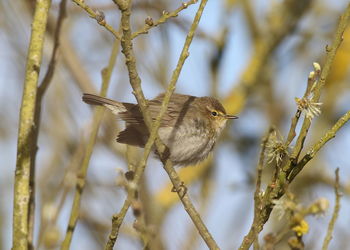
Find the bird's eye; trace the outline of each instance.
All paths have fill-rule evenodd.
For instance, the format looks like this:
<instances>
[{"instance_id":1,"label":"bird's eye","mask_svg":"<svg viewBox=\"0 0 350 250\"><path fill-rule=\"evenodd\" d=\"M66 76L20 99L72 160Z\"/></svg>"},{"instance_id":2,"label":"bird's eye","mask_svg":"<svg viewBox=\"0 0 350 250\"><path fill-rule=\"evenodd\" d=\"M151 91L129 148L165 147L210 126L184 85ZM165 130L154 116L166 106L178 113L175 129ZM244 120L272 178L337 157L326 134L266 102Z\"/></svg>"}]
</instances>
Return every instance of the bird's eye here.
<instances>
[{"instance_id":1,"label":"bird's eye","mask_svg":"<svg viewBox=\"0 0 350 250\"><path fill-rule=\"evenodd\" d=\"M213 111L210 113L214 116L217 116L219 114L215 111Z\"/></svg>"}]
</instances>

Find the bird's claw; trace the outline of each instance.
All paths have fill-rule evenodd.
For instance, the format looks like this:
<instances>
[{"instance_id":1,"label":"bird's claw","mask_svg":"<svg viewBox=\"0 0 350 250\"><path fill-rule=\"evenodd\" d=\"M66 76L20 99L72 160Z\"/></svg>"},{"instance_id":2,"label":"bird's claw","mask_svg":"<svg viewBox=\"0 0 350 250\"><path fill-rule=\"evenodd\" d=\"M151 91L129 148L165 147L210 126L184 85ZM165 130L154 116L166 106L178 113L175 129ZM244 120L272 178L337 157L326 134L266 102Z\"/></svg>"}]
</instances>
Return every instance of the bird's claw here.
<instances>
[{"instance_id":1,"label":"bird's claw","mask_svg":"<svg viewBox=\"0 0 350 250\"><path fill-rule=\"evenodd\" d=\"M179 194L180 198L182 198L186 195L187 191L187 187L185 185L183 181L182 180L179 186L179 188L176 188L174 185L173 188L172 187L171 192L177 192Z\"/></svg>"}]
</instances>

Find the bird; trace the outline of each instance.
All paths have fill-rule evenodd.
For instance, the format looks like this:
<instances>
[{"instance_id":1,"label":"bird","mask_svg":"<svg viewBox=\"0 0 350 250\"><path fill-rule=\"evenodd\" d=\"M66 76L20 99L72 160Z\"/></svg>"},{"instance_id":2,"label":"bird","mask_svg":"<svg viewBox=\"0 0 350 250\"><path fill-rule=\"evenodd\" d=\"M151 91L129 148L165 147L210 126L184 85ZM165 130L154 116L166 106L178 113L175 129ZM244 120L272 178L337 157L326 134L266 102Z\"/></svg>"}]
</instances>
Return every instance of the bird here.
<instances>
[{"instance_id":1,"label":"bird","mask_svg":"<svg viewBox=\"0 0 350 250\"><path fill-rule=\"evenodd\" d=\"M206 159L213 149L217 140L218 139L228 120L239 118L237 116L227 114L222 104L216 99L212 97L199 97L188 95L173 93L171 97L166 111L162 118L158 132L158 136L168 149L169 157L173 164L177 166L182 166L195 165ZM117 142L139 147L144 147L149 137L149 133L138 104L120 102L100 96L88 93L84 93L82 99L86 104L103 106L109 110L120 119L126 122L126 126L124 130L119 133L117 137ZM154 122L160 111L165 94L163 93L148 101L148 109Z\"/></svg>"}]
</instances>

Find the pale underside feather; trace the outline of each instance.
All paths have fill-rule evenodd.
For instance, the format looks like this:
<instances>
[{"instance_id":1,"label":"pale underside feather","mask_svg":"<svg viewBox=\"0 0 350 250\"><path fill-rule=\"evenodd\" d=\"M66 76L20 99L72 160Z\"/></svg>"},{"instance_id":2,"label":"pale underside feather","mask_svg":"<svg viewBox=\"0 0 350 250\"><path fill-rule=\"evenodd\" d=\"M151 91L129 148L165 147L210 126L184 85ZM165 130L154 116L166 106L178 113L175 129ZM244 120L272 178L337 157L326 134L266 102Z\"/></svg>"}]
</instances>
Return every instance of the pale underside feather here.
<instances>
[{"instance_id":1,"label":"pale underside feather","mask_svg":"<svg viewBox=\"0 0 350 250\"><path fill-rule=\"evenodd\" d=\"M122 112L126 112L127 111L125 107L122 104L118 105L103 104L103 106L104 106L112 112L113 114L118 115Z\"/></svg>"}]
</instances>

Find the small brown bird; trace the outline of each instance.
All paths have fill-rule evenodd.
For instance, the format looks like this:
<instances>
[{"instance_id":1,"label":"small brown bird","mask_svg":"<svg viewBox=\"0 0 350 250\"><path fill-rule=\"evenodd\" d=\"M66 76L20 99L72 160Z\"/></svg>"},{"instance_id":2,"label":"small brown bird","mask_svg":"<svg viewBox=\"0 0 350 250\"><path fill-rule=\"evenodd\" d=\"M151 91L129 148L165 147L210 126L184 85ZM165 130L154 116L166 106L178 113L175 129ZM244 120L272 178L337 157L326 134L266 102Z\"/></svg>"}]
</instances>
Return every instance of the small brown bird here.
<instances>
[{"instance_id":1,"label":"small brown bird","mask_svg":"<svg viewBox=\"0 0 350 250\"><path fill-rule=\"evenodd\" d=\"M225 126L228 119L236 119L239 117L232 115L227 115L225 109L219 101L211 97L198 97L187 95L177 94L173 94L171 98L166 112L162 118L160 127L158 131L159 137L169 149L169 156L174 165L183 166L195 164L205 159L212 150L217 139ZM117 138L117 142L135 146L144 147L149 137L149 133L142 116L138 104L126 103L119 102L99 96L91 94L84 94L82 100L88 104L95 105L101 105L107 108L120 118L126 122L126 128L120 132ZM160 110L164 95L165 94L161 94L148 102L148 109L153 120L155 120Z\"/></svg>"}]
</instances>

